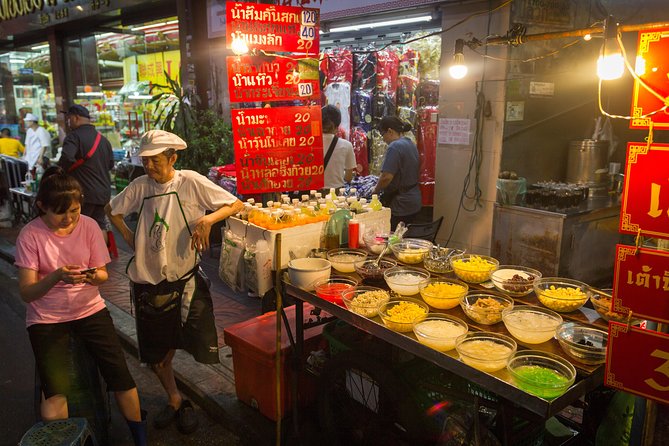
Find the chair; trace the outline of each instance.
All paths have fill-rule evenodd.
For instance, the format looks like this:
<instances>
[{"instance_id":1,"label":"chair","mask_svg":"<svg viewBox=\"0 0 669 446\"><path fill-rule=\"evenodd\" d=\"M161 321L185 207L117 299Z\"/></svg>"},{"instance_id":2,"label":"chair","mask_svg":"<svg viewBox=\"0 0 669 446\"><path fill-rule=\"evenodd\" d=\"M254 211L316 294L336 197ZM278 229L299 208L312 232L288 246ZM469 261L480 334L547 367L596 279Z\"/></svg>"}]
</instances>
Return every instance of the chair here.
<instances>
[{"instance_id":1,"label":"chair","mask_svg":"<svg viewBox=\"0 0 669 446\"><path fill-rule=\"evenodd\" d=\"M438 219L430 223L424 223L408 224L406 233L404 234L404 238L415 238L427 240L433 243L435 240L441 225L443 221L443 216Z\"/></svg>"},{"instance_id":2,"label":"chair","mask_svg":"<svg viewBox=\"0 0 669 446\"><path fill-rule=\"evenodd\" d=\"M36 193L26 191L22 183L28 170L28 164L26 161L6 155L0 155L0 165L6 178L16 222L27 222L33 217L33 203Z\"/></svg>"},{"instance_id":3,"label":"chair","mask_svg":"<svg viewBox=\"0 0 669 446\"><path fill-rule=\"evenodd\" d=\"M68 418L70 419L59 420L48 422L39 422L26 432L19 443L19 446L36 446L47 445L70 446L95 446L98 444L91 431L86 418Z\"/></svg>"}]
</instances>

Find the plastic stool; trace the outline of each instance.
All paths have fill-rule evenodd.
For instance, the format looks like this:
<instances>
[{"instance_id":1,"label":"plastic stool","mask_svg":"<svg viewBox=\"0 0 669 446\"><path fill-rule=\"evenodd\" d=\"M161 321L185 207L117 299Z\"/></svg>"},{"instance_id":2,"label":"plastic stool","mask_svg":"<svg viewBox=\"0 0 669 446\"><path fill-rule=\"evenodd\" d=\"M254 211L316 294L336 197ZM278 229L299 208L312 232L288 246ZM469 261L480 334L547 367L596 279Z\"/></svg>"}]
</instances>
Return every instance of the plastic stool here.
<instances>
[{"instance_id":1,"label":"plastic stool","mask_svg":"<svg viewBox=\"0 0 669 446\"><path fill-rule=\"evenodd\" d=\"M112 231L110 229L108 232L107 230L108 240L108 249L111 257L113 258L117 258L118 256L118 251L114 236Z\"/></svg>"},{"instance_id":2,"label":"plastic stool","mask_svg":"<svg viewBox=\"0 0 669 446\"><path fill-rule=\"evenodd\" d=\"M85 418L70 418L63 420L59 420L48 422L38 422L26 432L19 443L19 446L97 446L97 442L94 437Z\"/></svg>"}]
</instances>

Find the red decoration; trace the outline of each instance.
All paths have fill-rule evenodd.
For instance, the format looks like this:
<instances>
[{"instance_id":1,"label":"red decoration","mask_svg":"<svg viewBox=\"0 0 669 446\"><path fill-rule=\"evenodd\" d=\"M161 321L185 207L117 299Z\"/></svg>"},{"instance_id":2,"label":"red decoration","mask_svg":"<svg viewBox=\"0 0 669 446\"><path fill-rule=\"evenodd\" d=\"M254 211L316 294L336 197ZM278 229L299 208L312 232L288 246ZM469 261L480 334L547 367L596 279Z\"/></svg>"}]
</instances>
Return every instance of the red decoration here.
<instances>
[{"instance_id":1,"label":"red decoration","mask_svg":"<svg viewBox=\"0 0 669 446\"><path fill-rule=\"evenodd\" d=\"M318 54L319 48L319 9L265 4L234 2L226 2L226 44L229 49L234 39L241 39L245 41L249 49L260 49L266 51L277 51L308 54Z\"/></svg>"},{"instance_id":2,"label":"red decoration","mask_svg":"<svg viewBox=\"0 0 669 446\"><path fill-rule=\"evenodd\" d=\"M609 323L609 334L605 380L606 385L614 388L632 393L664 403L669 403L669 335L635 327L628 327L624 324L613 322Z\"/></svg>"},{"instance_id":3,"label":"red decoration","mask_svg":"<svg viewBox=\"0 0 669 446\"><path fill-rule=\"evenodd\" d=\"M622 197L620 219L620 231L624 233L637 234L650 237L669 238L669 177L666 171L666 167L669 163L669 144L653 144L649 146L645 143L629 143L627 149L627 155L625 181Z\"/></svg>"},{"instance_id":4,"label":"red decoration","mask_svg":"<svg viewBox=\"0 0 669 446\"><path fill-rule=\"evenodd\" d=\"M612 310L625 315L632 311L634 316L666 323L669 322L669 252L642 248L638 250L633 246L617 245L617 253L614 274L614 286Z\"/></svg>"},{"instance_id":5,"label":"red decoration","mask_svg":"<svg viewBox=\"0 0 669 446\"><path fill-rule=\"evenodd\" d=\"M662 97L667 97L669 93L669 28L662 29L644 30L639 32L636 68L637 73L642 80ZM669 114L662 112L646 117L641 117L647 114L660 109L665 105L662 100L653 95L635 79L631 113L633 118L630 122L630 128L647 129L652 122L655 129L669 130Z\"/></svg>"},{"instance_id":6,"label":"red decoration","mask_svg":"<svg viewBox=\"0 0 669 446\"><path fill-rule=\"evenodd\" d=\"M243 56L227 57L228 86L231 102L281 101L319 98L319 85L318 58L300 57L294 58L269 56L265 57Z\"/></svg>"},{"instance_id":7,"label":"red decoration","mask_svg":"<svg viewBox=\"0 0 669 446\"><path fill-rule=\"evenodd\" d=\"M238 185L237 189L241 194L299 190L308 189L318 189L323 187L323 151L320 107L316 106L303 107L284 107L232 110L232 124Z\"/></svg>"}]
</instances>

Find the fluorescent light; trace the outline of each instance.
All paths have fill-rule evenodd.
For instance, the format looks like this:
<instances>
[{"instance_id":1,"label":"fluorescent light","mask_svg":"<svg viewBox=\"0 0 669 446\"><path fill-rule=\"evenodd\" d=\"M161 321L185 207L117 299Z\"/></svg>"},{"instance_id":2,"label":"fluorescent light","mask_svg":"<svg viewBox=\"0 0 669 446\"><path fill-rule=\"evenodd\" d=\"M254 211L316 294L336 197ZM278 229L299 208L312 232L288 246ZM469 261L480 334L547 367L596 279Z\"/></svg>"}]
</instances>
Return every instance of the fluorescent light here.
<instances>
[{"instance_id":1,"label":"fluorescent light","mask_svg":"<svg viewBox=\"0 0 669 446\"><path fill-rule=\"evenodd\" d=\"M153 24L137 27L131 28L132 31L137 31L155 27L161 27L167 25L167 22L161 22Z\"/></svg>"},{"instance_id":2,"label":"fluorescent light","mask_svg":"<svg viewBox=\"0 0 669 446\"><path fill-rule=\"evenodd\" d=\"M23 59L10 59L9 62L14 64L25 63L25 60Z\"/></svg>"},{"instance_id":3,"label":"fluorescent light","mask_svg":"<svg viewBox=\"0 0 669 446\"><path fill-rule=\"evenodd\" d=\"M45 44L41 45L38 45L30 48L33 50L39 50L47 48L49 48L49 44Z\"/></svg>"},{"instance_id":4,"label":"fluorescent light","mask_svg":"<svg viewBox=\"0 0 669 446\"><path fill-rule=\"evenodd\" d=\"M166 24L168 25L173 24L177 24L179 22L178 19L174 19L176 20L167 21Z\"/></svg>"},{"instance_id":5,"label":"fluorescent light","mask_svg":"<svg viewBox=\"0 0 669 446\"><path fill-rule=\"evenodd\" d=\"M77 96L91 97L100 96L104 96L104 93L102 92L79 92L81 93L77 93Z\"/></svg>"},{"instance_id":6,"label":"fluorescent light","mask_svg":"<svg viewBox=\"0 0 669 446\"><path fill-rule=\"evenodd\" d=\"M422 16L405 18L378 22L366 23L359 24L340 27L330 28L329 33L338 32L353 31L367 28L371 29L380 27L404 24L407 24L421 22L428 22L432 20L432 15L425 15L427 16Z\"/></svg>"},{"instance_id":7,"label":"fluorescent light","mask_svg":"<svg viewBox=\"0 0 669 446\"><path fill-rule=\"evenodd\" d=\"M137 94L133 94L128 96L129 99L143 100L147 100L152 98L152 95L145 95Z\"/></svg>"}]
</instances>

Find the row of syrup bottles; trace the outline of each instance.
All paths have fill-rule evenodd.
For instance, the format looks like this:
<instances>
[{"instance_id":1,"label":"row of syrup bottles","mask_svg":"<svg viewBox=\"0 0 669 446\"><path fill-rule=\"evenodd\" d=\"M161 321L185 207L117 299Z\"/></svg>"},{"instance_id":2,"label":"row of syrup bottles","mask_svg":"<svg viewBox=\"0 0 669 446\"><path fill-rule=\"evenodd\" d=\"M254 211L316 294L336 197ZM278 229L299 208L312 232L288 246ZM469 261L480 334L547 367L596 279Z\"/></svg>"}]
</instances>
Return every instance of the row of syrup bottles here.
<instances>
[{"instance_id":1,"label":"row of syrup bottles","mask_svg":"<svg viewBox=\"0 0 669 446\"><path fill-rule=\"evenodd\" d=\"M325 197L319 192L311 190L309 195L302 195L300 199L295 198L291 200L288 195L282 194L279 201L268 201L265 208L262 203L256 203L253 198L248 199L238 217L251 223L264 228L274 230L314 223L328 220L330 216L338 209L347 209L354 213L361 213L381 210L382 206L377 195L373 195L370 202L363 198L358 200L355 188L351 188L348 197L345 193L345 188L340 188L338 196L331 187Z\"/></svg>"}]
</instances>

